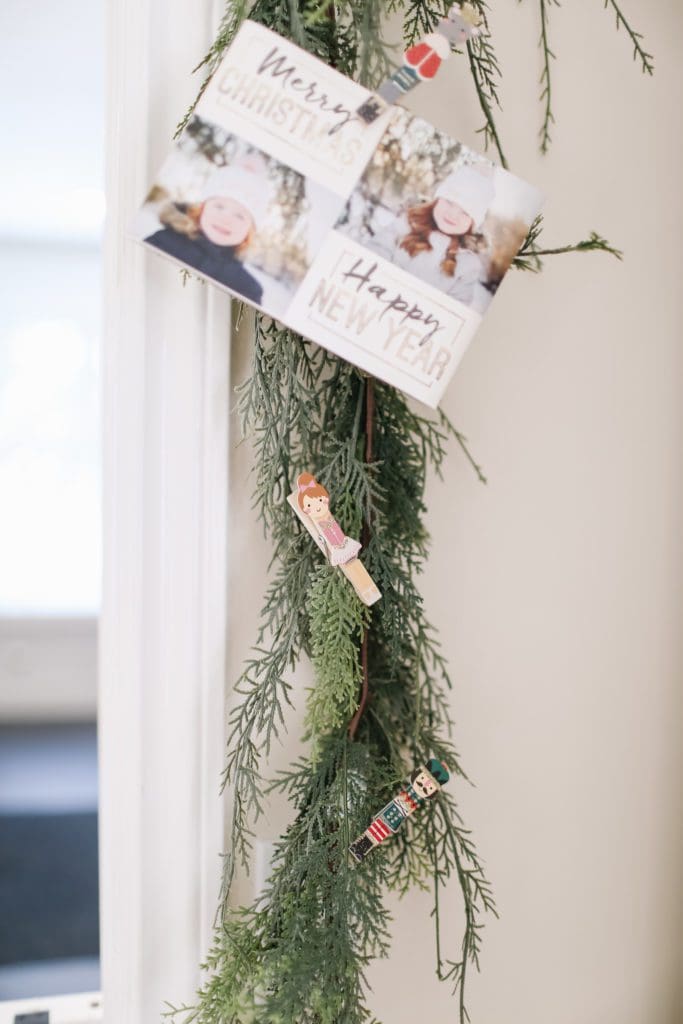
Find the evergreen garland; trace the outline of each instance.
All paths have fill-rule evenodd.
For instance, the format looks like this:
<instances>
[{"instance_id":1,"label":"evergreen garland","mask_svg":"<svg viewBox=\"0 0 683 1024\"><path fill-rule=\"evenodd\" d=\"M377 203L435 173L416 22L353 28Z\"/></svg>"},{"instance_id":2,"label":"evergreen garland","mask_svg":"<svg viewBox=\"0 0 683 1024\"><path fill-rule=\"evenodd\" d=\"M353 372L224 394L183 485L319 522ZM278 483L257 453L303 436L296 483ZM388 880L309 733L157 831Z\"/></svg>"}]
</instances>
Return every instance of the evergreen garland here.
<instances>
[{"instance_id":1,"label":"evergreen garland","mask_svg":"<svg viewBox=\"0 0 683 1024\"><path fill-rule=\"evenodd\" d=\"M230 797L232 812L222 900L213 948L204 967L208 973L195 1005L170 1010L185 1024L354 1024L376 1021L366 1001L366 968L374 957L389 955L389 917L383 900L388 889L402 892L417 884L433 893L437 975L452 985L461 1024L468 1020L465 999L467 972L478 964L483 914L496 912L491 887L457 808L458 781L466 778L451 740L448 670L416 584L428 553L423 494L428 466L439 472L451 439L456 440L483 481L461 435L441 412L429 417L415 412L401 394L260 314L255 315L252 374L238 392L242 429L255 443L255 506L276 552L274 573L264 600L259 636L236 688L223 784ZM245 15L264 24L371 88L384 79L392 63L381 33L382 16L401 9L408 43L430 30L449 4L427 0L347 0L334 4L301 0L233 0L204 64L210 76ZM385 596L370 610L362 605L340 573L327 565L285 501L301 470L310 470L331 491L333 512L347 534L364 538L363 562ZM448 764L454 782L358 866L348 857L348 846L393 794L408 770L432 756ZM272 791L292 801L293 822L276 844L272 872L264 891L249 908L230 908L228 898L237 862L249 866L252 823ZM308 695L306 724L310 755L267 783L263 767L283 728L292 689L286 678L304 653L313 661L315 685ZM484 136L507 166L493 112L498 104L499 69L489 35L468 42L467 58L484 119ZM464 924L460 949L449 957L443 950L440 933L441 894L454 876L462 896ZM601 250L621 255L596 233L578 243L545 250L539 245L540 220L533 225L515 266L539 271L544 256L562 252ZM552 119L547 14L553 0L540 0L544 119L540 144L547 149ZM646 72L652 70L651 59L613 0L605 0L630 38ZM474 2L486 21L484 0Z\"/></svg>"}]
</instances>

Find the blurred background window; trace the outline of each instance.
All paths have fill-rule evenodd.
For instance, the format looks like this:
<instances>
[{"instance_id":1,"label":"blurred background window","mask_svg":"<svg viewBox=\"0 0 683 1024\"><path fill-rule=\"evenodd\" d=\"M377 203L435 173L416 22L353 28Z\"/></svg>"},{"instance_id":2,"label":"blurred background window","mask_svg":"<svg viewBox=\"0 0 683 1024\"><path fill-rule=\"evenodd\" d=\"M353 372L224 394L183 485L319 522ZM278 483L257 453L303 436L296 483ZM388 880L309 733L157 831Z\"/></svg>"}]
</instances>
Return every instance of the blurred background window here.
<instances>
[{"instance_id":1,"label":"blurred background window","mask_svg":"<svg viewBox=\"0 0 683 1024\"><path fill-rule=\"evenodd\" d=\"M0 193L0 507L0 1001L98 990L99 982L97 839L96 645L100 571L100 426L101 234L104 214L103 159L104 119L104 6L101 0L60 0L60 4L3 0L0 73L4 120L0 143L2 186Z\"/></svg>"}]
</instances>

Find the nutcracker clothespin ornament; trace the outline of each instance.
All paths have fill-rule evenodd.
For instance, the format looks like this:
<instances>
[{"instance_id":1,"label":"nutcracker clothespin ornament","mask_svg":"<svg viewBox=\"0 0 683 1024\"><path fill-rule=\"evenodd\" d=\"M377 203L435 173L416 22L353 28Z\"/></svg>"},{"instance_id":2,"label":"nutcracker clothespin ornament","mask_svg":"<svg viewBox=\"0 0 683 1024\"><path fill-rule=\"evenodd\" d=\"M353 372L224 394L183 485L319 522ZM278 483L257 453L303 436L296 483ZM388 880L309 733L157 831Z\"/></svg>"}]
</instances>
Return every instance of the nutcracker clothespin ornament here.
<instances>
[{"instance_id":1,"label":"nutcracker clothespin ornament","mask_svg":"<svg viewBox=\"0 0 683 1024\"><path fill-rule=\"evenodd\" d=\"M310 473L301 473L297 480L297 490L288 496L287 501L332 565L340 568L364 604L371 606L382 596L380 591L357 556L361 548L360 542L346 536L337 522L331 514L329 506L329 493Z\"/></svg>"},{"instance_id":2,"label":"nutcracker clothespin ornament","mask_svg":"<svg viewBox=\"0 0 683 1024\"><path fill-rule=\"evenodd\" d=\"M436 759L430 759L424 766L414 770L399 792L373 819L363 834L350 845L349 850L356 861L361 862L369 852L399 830L405 819L409 817L428 800L436 796L444 784L448 782L449 774L447 766Z\"/></svg>"},{"instance_id":3,"label":"nutcracker clothespin ornament","mask_svg":"<svg viewBox=\"0 0 683 1024\"><path fill-rule=\"evenodd\" d=\"M387 106L395 103L422 81L433 79L442 63L451 55L451 46L465 43L470 39L482 34L481 17L471 3L456 4L450 7L445 17L439 20L434 31L406 51L403 56L403 63L380 87L377 93L367 99L356 112L367 123L372 123Z\"/></svg>"}]
</instances>

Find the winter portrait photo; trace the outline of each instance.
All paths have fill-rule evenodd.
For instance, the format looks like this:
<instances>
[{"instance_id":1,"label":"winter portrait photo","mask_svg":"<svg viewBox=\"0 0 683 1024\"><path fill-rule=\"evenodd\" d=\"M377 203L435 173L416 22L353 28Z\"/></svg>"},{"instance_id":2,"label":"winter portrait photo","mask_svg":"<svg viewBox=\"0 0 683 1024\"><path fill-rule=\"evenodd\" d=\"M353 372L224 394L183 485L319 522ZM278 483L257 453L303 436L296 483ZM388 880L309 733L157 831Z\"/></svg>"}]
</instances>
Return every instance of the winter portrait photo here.
<instances>
[{"instance_id":1,"label":"winter portrait photo","mask_svg":"<svg viewBox=\"0 0 683 1024\"><path fill-rule=\"evenodd\" d=\"M379 144L344 209L335 229L396 266L468 307L473 312L483 314L526 237L539 208L538 191L404 109L397 109Z\"/></svg>"},{"instance_id":2,"label":"winter portrait photo","mask_svg":"<svg viewBox=\"0 0 683 1024\"><path fill-rule=\"evenodd\" d=\"M189 122L163 166L138 215L134 233L147 244L271 314L282 317L307 270L319 243L320 224L327 230L338 209L338 199L331 204L326 190L241 138L212 123L195 116ZM314 204L318 215L308 216Z\"/></svg>"}]
</instances>

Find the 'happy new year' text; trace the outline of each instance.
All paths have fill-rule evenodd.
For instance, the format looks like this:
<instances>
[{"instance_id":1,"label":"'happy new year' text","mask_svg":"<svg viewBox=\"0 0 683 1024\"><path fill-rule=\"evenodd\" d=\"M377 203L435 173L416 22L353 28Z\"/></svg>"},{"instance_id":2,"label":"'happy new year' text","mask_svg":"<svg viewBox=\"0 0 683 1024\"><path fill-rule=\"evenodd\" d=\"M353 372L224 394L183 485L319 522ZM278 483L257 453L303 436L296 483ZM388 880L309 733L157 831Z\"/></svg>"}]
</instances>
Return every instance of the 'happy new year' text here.
<instances>
[{"instance_id":1,"label":"'happy new year' text","mask_svg":"<svg viewBox=\"0 0 683 1024\"><path fill-rule=\"evenodd\" d=\"M308 300L309 315L320 325L327 325L337 333L366 347L369 352L376 352L398 367L402 365L433 380L440 380L452 359L452 347L448 342L440 343L434 336L445 327L440 321L417 303L406 299L401 293L382 286L373 279L378 264L371 265L368 271L363 269L363 261L359 259L346 270L333 277L320 277ZM339 281L349 282L350 287L344 287Z\"/></svg>"},{"instance_id":2,"label":"'happy new year' text","mask_svg":"<svg viewBox=\"0 0 683 1024\"><path fill-rule=\"evenodd\" d=\"M426 343L438 331L443 327L439 319L423 309L418 303L411 302L404 298L400 291L392 292L392 290L374 281L374 276L378 268L377 261L367 268L363 259L357 259L349 270L342 272L342 277L348 281L355 281L355 291L359 293L363 291L384 307L377 319L381 320L387 313L392 312L401 313L401 322L408 321L422 323L429 330L424 335L420 344Z\"/></svg>"}]
</instances>

